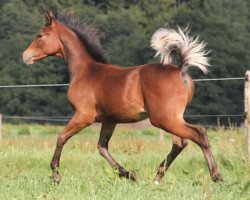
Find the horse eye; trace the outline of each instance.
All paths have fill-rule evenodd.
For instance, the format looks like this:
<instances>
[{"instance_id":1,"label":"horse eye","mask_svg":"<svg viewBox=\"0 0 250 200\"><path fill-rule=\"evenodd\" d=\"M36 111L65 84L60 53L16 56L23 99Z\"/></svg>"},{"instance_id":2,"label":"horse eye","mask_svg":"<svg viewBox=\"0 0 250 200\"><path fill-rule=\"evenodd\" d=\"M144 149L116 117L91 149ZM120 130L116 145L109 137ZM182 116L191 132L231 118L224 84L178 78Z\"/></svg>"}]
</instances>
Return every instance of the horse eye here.
<instances>
[{"instance_id":1,"label":"horse eye","mask_svg":"<svg viewBox=\"0 0 250 200\"><path fill-rule=\"evenodd\" d=\"M42 35L40 34L38 34L37 37L38 38L40 39L41 37L42 39Z\"/></svg>"}]
</instances>

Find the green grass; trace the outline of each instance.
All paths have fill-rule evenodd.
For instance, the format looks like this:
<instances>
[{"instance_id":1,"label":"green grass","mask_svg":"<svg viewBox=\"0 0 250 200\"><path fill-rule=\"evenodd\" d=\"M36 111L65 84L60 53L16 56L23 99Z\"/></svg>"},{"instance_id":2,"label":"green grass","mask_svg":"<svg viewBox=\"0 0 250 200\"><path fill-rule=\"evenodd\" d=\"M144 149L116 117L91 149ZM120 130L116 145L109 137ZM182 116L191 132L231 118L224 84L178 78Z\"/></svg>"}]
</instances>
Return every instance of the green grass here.
<instances>
[{"instance_id":1,"label":"green grass","mask_svg":"<svg viewBox=\"0 0 250 200\"><path fill-rule=\"evenodd\" d=\"M105 159L99 155L97 148L98 128L88 128L69 140L65 146L61 158L60 173L62 177L60 184L54 184L51 180L51 171L49 165L55 146L57 134L62 128L61 126L37 125L14 125L4 124L3 139L0 149L0 200L23 199L112 199L151 199L222 199L250 199L250 166L247 160L246 151L246 137L243 131L232 130L228 131L221 130L215 131L210 130L208 133L215 159L225 180L222 184L211 182L202 151L194 144L190 142L188 146L177 159L166 174L160 185L154 186L151 181L155 175L157 167L171 148L171 136L166 134L165 144L159 141L157 129L138 130L118 129L111 140L110 145L110 151L116 160L127 169L135 171L140 179L137 183L118 177L117 172L113 170Z\"/></svg>"}]
</instances>

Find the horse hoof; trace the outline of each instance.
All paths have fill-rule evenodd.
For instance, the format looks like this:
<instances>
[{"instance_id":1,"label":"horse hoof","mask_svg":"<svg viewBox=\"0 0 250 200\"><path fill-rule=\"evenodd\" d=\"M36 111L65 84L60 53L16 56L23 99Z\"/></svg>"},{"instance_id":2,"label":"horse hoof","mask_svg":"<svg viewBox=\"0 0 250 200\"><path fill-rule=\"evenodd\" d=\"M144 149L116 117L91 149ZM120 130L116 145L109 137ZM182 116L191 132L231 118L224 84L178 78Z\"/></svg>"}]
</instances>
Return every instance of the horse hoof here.
<instances>
[{"instance_id":1,"label":"horse hoof","mask_svg":"<svg viewBox=\"0 0 250 200\"><path fill-rule=\"evenodd\" d=\"M153 184L155 185L159 185L161 183L157 180L155 180Z\"/></svg>"},{"instance_id":2,"label":"horse hoof","mask_svg":"<svg viewBox=\"0 0 250 200\"><path fill-rule=\"evenodd\" d=\"M221 175L219 174L213 177L212 178L213 181L216 182L223 182L223 179Z\"/></svg>"},{"instance_id":3,"label":"horse hoof","mask_svg":"<svg viewBox=\"0 0 250 200\"><path fill-rule=\"evenodd\" d=\"M161 180L164 175L164 173L162 173L158 172L156 176L154 177L153 182L154 185L159 185Z\"/></svg>"},{"instance_id":4,"label":"horse hoof","mask_svg":"<svg viewBox=\"0 0 250 200\"><path fill-rule=\"evenodd\" d=\"M138 179L138 178L135 172L131 172L125 171L127 172L120 172L119 175L120 177L124 177L128 179L133 181L137 181Z\"/></svg>"},{"instance_id":5,"label":"horse hoof","mask_svg":"<svg viewBox=\"0 0 250 200\"><path fill-rule=\"evenodd\" d=\"M130 180L135 181L137 181L138 178L135 172L126 172L124 176L125 177Z\"/></svg>"},{"instance_id":6,"label":"horse hoof","mask_svg":"<svg viewBox=\"0 0 250 200\"><path fill-rule=\"evenodd\" d=\"M136 173L134 172L129 172L128 177L129 179L133 181L137 181L138 179L138 177Z\"/></svg>"},{"instance_id":7,"label":"horse hoof","mask_svg":"<svg viewBox=\"0 0 250 200\"><path fill-rule=\"evenodd\" d=\"M58 177L54 177L52 178L53 182L59 184L61 180L61 176L56 176Z\"/></svg>"},{"instance_id":8,"label":"horse hoof","mask_svg":"<svg viewBox=\"0 0 250 200\"><path fill-rule=\"evenodd\" d=\"M52 177L53 182L59 184L62 178L61 177L58 173L54 173L53 172Z\"/></svg>"}]
</instances>

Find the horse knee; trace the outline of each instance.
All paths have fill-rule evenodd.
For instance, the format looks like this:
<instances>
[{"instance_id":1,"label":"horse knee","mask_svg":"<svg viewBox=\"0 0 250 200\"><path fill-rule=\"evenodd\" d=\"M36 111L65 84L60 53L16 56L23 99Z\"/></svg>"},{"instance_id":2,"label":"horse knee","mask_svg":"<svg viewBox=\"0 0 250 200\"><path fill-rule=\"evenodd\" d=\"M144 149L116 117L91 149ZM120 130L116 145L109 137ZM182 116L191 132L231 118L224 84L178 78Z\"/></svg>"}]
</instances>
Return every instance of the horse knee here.
<instances>
[{"instance_id":1,"label":"horse knee","mask_svg":"<svg viewBox=\"0 0 250 200\"><path fill-rule=\"evenodd\" d=\"M71 122L67 125L66 130L68 132L77 132L84 128L85 127L89 126L90 125L94 122L94 119L91 119L86 117L82 117L80 118L73 119L72 121L69 121Z\"/></svg>"},{"instance_id":2,"label":"horse knee","mask_svg":"<svg viewBox=\"0 0 250 200\"><path fill-rule=\"evenodd\" d=\"M82 129L85 125L86 124L85 121L79 121L81 120L77 121L74 121L73 124L74 128L78 130Z\"/></svg>"},{"instance_id":3,"label":"horse knee","mask_svg":"<svg viewBox=\"0 0 250 200\"><path fill-rule=\"evenodd\" d=\"M65 134L61 134L58 136L57 143L57 147L61 148L59 147L61 147L67 142L68 138Z\"/></svg>"},{"instance_id":4,"label":"horse knee","mask_svg":"<svg viewBox=\"0 0 250 200\"><path fill-rule=\"evenodd\" d=\"M72 125L68 128L71 129L71 128L74 129L79 130L86 126L88 124L83 120L76 120L72 121L70 125Z\"/></svg>"}]
</instances>

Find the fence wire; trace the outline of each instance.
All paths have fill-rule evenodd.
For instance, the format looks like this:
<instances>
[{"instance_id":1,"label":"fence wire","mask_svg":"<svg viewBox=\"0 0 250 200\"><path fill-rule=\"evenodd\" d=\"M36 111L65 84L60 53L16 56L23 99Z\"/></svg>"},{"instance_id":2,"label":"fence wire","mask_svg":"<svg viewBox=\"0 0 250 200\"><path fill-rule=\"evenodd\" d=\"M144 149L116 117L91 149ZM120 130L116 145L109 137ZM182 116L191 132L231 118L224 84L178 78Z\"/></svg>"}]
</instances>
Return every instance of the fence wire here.
<instances>
[{"instance_id":1,"label":"fence wire","mask_svg":"<svg viewBox=\"0 0 250 200\"><path fill-rule=\"evenodd\" d=\"M245 80L245 77L230 77L232 78L228 77L230 78L218 78L204 79L193 79L194 82L198 82L213 81L225 81L240 80Z\"/></svg>"},{"instance_id":2,"label":"fence wire","mask_svg":"<svg viewBox=\"0 0 250 200\"><path fill-rule=\"evenodd\" d=\"M66 87L70 85L67 83L63 83L65 84L31 84L23 85L25 84L19 85L0 85L0 88L25 88L42 87ZM219 78L203 79L193 79L194 82L198 82L215 81L226 81L239 80L243 80L246 78L244 77L230 77L226 78Z\"/></svg>"}]
</instances>

